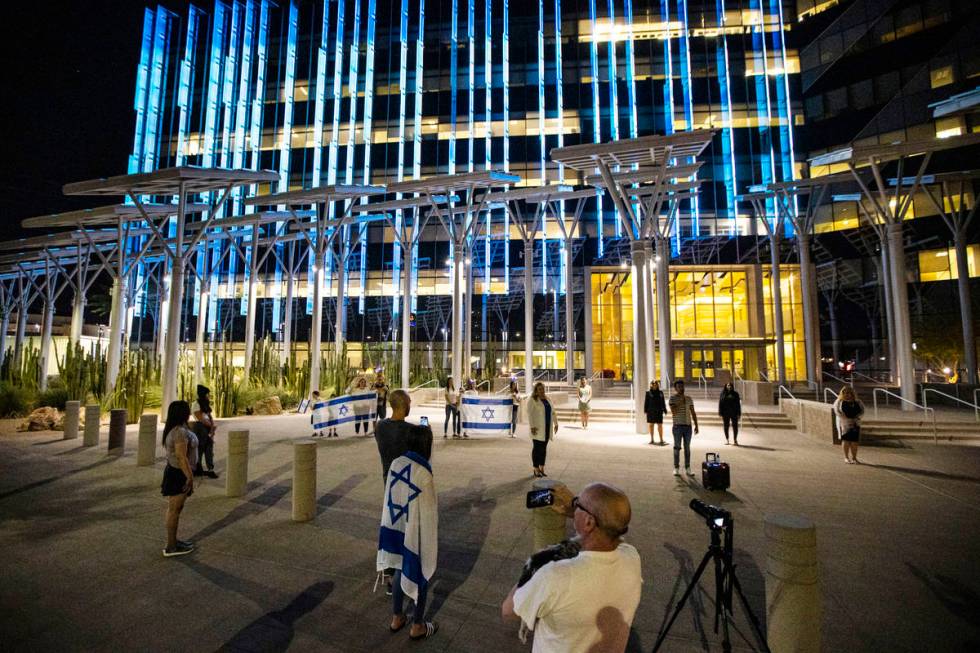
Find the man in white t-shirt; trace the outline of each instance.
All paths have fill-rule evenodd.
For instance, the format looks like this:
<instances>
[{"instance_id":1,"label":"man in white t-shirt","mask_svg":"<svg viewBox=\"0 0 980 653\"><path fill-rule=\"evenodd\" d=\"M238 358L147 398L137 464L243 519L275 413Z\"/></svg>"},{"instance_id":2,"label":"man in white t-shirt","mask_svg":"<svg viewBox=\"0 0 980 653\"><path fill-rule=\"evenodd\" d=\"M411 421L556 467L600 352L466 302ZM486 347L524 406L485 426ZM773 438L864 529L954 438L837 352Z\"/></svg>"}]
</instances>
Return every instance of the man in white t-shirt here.
<instances>
[{"instance_id":1,"label":"man in white t-shirt","mask_svg":"<svg viewBox=\"0 0 980 653\"><path fill-rule=\"evenodd\" d=\"M534 631L533 653L622 653L625 649L634 615L640 599L642 582L640 559L636 549L621 539L627 530L631 515L630 501L622 491L603 482L588 485L576 498L563 486L556 487L554 508L572 518L581 551L574 557L544 564L523 586L513 588L501 607L503 619L519 618L527 628Z\"/></svg>"}]
</instances>

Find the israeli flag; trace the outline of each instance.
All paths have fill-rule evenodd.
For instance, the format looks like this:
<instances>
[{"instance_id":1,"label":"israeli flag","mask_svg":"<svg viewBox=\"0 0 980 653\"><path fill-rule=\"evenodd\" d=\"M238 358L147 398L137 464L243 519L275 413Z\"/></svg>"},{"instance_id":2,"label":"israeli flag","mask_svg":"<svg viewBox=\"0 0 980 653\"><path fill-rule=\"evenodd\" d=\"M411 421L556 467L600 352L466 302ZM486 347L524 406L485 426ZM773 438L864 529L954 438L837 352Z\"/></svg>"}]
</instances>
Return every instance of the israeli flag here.
<instances>
[{"instance_id":1,"label":"israeli flag","mask_svg":"<svg viewBox=\"0 0 980 653\"><path fill-rule=\"evenodd\" d=\"M366 434L368 423L372 425L377 416L377 393L372 391L356 394L339 396L328 400L319 402L314 405L314 421L313 426L314 432L330 428L335 429L340 433L353 432L352 424L363 424Z\"/></svg>"},{"instance_id":2,"label":"israeli flag","mask_svg":"<svg viewBox=\"0 0 980 653\"><path fill-rule=\"evenodd\" d=\"M477 395L468 395L464 394L461 403L461 424L462 430L467 432L508 433L510 428L513 407L511 398L481 397Z\"/></svg>"}]
</instances>

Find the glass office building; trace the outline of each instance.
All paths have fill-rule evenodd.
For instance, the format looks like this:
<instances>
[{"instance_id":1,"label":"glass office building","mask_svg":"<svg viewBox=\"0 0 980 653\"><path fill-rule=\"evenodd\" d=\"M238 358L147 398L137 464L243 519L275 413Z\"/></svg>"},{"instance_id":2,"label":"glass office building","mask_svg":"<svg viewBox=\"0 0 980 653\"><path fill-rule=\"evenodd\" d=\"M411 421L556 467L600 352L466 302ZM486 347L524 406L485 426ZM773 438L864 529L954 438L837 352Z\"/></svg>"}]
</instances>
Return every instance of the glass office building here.
<instances>
[{"instance_id":1,"label":"glass office building","mask_svg":"<svg viewBox=\"0 0 980 653\"><path fill-rule=\"evenodd\" d=\"M520 175L523 185L581 181L547 156L554 147L708 128L718 130L703 158L700 195L682 205L673 244L676 254L694 239L753 234L752 213L735 199L751 185L788 180L799 175L792 129L801 122L798 54L786 44L796 5L778 0L427 0L216 0L178 16L162 6L146 9L135 101L136 126L130 173L184 164L274 170L281 176L277 187L246 189L229 202L224 215L248 214L244 195L338 183L388 183L413 177L496 169ZM583 298L608 301L593 288L623 262L622 232L609 197L588 201L584 225L573 245L575 270L571 289L562 281L562 242L553 223L535 243L534 325L523 325L523 250L502 209L489 212L485 241L474 248L473 341L507 341L531 327L543 353L564 341L564 320L556 318L570 295L576 305L576 330L584 328ZM672 279L679 361L688 371L709 358L715 366L738 359L746 369L773 344L772 330L763 307L768 291L754 296L734 279L769 278L756 266L732 265L720 269L678 268ZM348 260L347 339L353 343L388 340L396 336L401 255L389 229L374 225L361 227L363 237ZM448 237L432 228L421 241L410 272L417 281L415 341L430 343L444 337L449 320ZM208 255L216 263L207 328L215 339L240 340L245 259L218 239L198 258L199 271ZM275 337L281 328L283 274L272 256L263 266L256 334ZM293 314L297 339L301 342L312 311L311 260ZM797 322L786 318L788 373L796 377ZM153 284L139 289L137 310L144 316L155 311ZM606 320L610 304L592 304L588 309L605 311L594 329L622 330ZM603 344L601 358L622 373L628 354L607 354ZM563 367L563 353L542 356L542 367ZM188 292L187 315L197 315L198 293ZM629 321L628 294L621 301L623 325ZM333 259L327 258L328 284L333 283ZM704 306L705 288L711 288L710 310ZM787 301L788 318L797 309Z\"/></svg>"}]
</instances>

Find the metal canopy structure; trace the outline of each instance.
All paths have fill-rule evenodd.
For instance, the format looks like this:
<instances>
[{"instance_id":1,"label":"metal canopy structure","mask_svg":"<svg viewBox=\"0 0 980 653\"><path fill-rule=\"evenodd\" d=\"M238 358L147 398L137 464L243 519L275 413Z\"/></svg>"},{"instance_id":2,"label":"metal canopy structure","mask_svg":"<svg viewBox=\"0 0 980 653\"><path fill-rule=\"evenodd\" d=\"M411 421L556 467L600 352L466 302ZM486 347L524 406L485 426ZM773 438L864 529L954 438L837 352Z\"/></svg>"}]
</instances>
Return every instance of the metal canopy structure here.
<instances>
[{"instance_id":1,"label":"metal canopy structure","mask_svg":"<svg viewBox=\"0 0 980 653\"><path fill-rule=\"evenodd\" d=\"M278 182L279 173L271 171L240 170L183 166L146 173L131 174L67 184L62 191L68 195L127 196L155 236L145 240L144 253L157 239L161 242L169 259L171 267L162 371L162 405L166 408L176 397L179 345L185 270L189 257L209 226L220 214L233 189L244 186ZM113 387L117 376L121 351L122 317L126 312L125 288L128 284L129 270L126 266L124 220L120 217L118 250L113 289L113 319L110 327L108 389ZM172 246L166 243L162 231L171 214L153 216L145 210L145 197L176 197L175 238ZM190 195L212 194L220 190L220 198L209 203L205 223L195 235L186 234L187 214L195 211L187 203ZM184 242L189 235L189 244Z\"/></svg>"},{"instance_id":2,"label":"metal canopy structure","mask_svg":"<svg viewBox=\"0 0 980 653\"><path fill-rule=\"evenodd\" d=\"M696 175L699 164L696 160L706 148L715 134L715 130L696 130L669 135L658 135L593 144L586 144L554 149L550 152L551 159L583 174L587 182L608 192L631 244L634 309L633 385L636 433L646 433L643 405L647 380L654 377L653 322L652 262L656 264L657 303L660 314L660 376L665 388L673 376L673 354L670 330L668 286L669 237L676 220L677 203L690 188L670 187L677 179ZM652 188L645 202L635 209L629 185L646 184ZM661 220L661 210L666 204L668 208L667 220ZM656 242L659 256L654 259L651 238Z\"/></svg>"},{"instance_id":3,"label":"metal canopy structure","mask_svg":"<svg viewBox=\"0 0 980 653\"><path fill-rule=\"evenodd\" d=\"M315 205L316 213L311 224L314 235L311 239L304 229L301 233L305 235L314 254L314 269L313 312L310 352L310 389L319 389L321 368L320 357L322 337L324 271L328 246L332 249L337 238L349 231L356 200L385 193L385 188L380 186L331 184L308 189L252 197L245 200L246 206L285 206L299 223L300 219L296 207ZM335 347L339 354L343 341L345 284L347 258L352 250L345 237L336 254L337 266L335 335ZM287 297L285 323L291 324L293 282L291 269L287 286ZM348 202L337 221L331 220L337 202ZM284 351L288 351L291 341L291 333L284 333Z\"/></svg>"},{"instance_id":4,"label":"metal canopy structure","mask_svg":"<svg viewBox=\"0 0 980 653\"><path fill-rule=\"evenodd\" d=\"M904 221L917 191L921 189L923 180L933 155L937 152L980 144L980 132L956 137L876 145L846 147L811 159L811 165L845 164L857 184L868 208L866 214L867 222L879 237L883 251L887 249L889 263L892 312L895 348L903 410L913 410L917 408L910 321L906 308L908 301L904 244ZM883 166L894 165L896 176L895 185L888 184L883 173ZM913 177L905 177L904 172L915 157L921 157Z\"/></svg>"}]
</instances>

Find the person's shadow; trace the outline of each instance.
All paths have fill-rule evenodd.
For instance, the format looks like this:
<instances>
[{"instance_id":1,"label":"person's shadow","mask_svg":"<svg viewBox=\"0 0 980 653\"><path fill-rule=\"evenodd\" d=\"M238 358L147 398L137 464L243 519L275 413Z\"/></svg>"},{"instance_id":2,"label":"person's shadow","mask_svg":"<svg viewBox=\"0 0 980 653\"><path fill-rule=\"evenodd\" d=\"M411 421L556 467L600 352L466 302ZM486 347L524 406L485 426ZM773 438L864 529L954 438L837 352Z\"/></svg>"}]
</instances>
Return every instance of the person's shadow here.
<instances>
[{"instance_id":1,"label":"person's shadow","mask_svg":"<svg viewBox=\"0 0 980 653\"><path fill-rule=\"evenodd\" d=\"M601 638L588 649L588 653L617 653L626 649L630 634L630 625L625 620L621 611L613 606L605 606L599 610L596 616L596 626Z\"/></svg>"},{"instance_id":2,"label":"person's shadow","mask_svg":"<svg viewBox=\"0 0 980 653\"><path fill-rule=\"evenodd\" d=\"M491 516L497 502L495 498L486 497L487 488L481 477L471 479L468 486L447 491L439 496L439 557L436 574L430 593L428 611L430 615L436 615L448 598L467 580L477 561L489 531Z\"/></svg>"},{"instance_id":3,"label":"person's shadow","mask_svg":"<svg viewBox=\"0 0 980 653\"><path fill-rule=\"evenodd\" d=\"M334 589L334 582L324 581L309 586L296 596L282 609L269 612L245 626L220 647L219 651L275 653L287 650L295 634L295 624L300 618L316 609Z\"/></svg>"}]
</instances>

